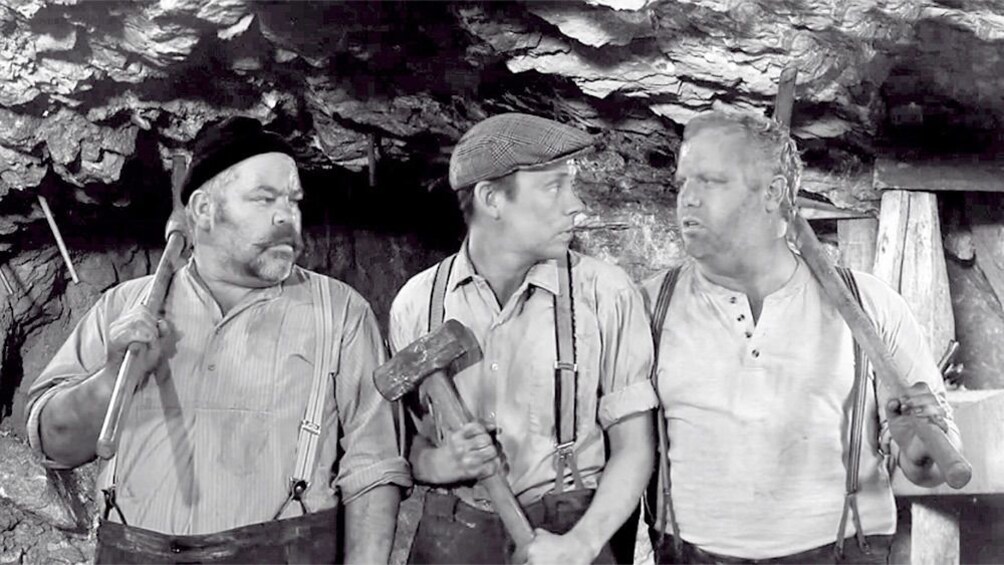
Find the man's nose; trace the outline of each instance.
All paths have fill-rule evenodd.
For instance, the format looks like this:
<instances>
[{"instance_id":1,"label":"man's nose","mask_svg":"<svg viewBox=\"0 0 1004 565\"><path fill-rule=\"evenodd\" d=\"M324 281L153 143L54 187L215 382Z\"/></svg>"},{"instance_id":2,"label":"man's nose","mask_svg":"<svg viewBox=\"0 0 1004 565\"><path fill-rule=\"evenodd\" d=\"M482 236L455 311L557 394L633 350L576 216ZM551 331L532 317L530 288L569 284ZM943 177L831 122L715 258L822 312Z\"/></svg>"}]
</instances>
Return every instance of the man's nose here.
<instances>
[{"instance_id":1,"label":"man's nose","mask_svg":"<svg viewBox=\"0 0 1004 565\"><path fill-rule=\"evenodd\" d=\"M678 206L687 207L696 207L700 206L701 202L691 181L685 181L681 187L678 196Z\"/></svg>"},{"instance_id":2,"label":"man's nose","mask_svg":"<svg viewBox=\"0 0 1004 565\"><path fill-rule=\"evenodd\" d=\"M299 218L299 210L296 203L289 203L285 204L279 204L273 214L273 225L281 225L294 222Z\"/></svg>"}]
</instances>

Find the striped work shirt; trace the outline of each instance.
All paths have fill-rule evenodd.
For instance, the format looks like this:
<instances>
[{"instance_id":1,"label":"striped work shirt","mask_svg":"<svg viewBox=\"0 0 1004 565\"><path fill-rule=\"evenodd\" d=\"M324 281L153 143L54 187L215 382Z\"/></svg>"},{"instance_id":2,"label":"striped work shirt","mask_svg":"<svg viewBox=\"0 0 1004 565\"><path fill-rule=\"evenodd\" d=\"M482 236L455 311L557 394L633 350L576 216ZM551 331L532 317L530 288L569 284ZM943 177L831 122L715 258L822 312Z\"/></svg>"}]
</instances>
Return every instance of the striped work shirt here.
<instances>
[{"instance_id":1,"label":"striped work shirt","mask_svg":"<svg viewBox=\"0 0 1004 565\"><path fill-rule=\"evenodd\" d=\"M293 471L298 426L303 416L312 382L315 345L315 317L309 278L322 276L296 267L290 277L277 286L255 290L225 315L197 274L193 261L176 272L164 308L176 342L166 347L166 362L139 384L123 431L116 467L118 504L130 525L176 535L205 534L270 520L287 496L289 478ZM305 503L312 512L333 507L383 484L410 485L410 472L398 449L391 405L383 400L373 386L372 373L385 356L375 317L364 299L344 283L325 277L332 300L332 358L317 457ZM78 383L103 368L109 324L142 299L153 278L146 277L121 284L105 293L74 330L29 391L28 406L30 443L40 452L38 418L47 400L58 390ZM98 490L111 484L111 466L102 462L97 483ZM298 503L288 506L283 517L300 515Z\"/></svg>"},{"instance_id":2,"label":"striped work shirt","mask_svg":"<svg viewBox=\"0 0 1004 565\"><path fill-rule=\"evenodd\" d=\"M522 504L533 503L555 487L555 375L556 345L553 297L559 292L558 267L554 260L533 265L515 294L501 307L486 280L477 274L464 245L458 254L448 279L445 301L445 319L456 319L471 329L483 349L484 360L452 377L459 393L475 417L494 426L505 457L508 481ZM572 269L575 335L578 371L575 457L586 487L597 488L607 458L603 431L628 416L652 410L658 402L648 377L654 351L641 293L622 269L587 256L572 252ZM391 308L390 337L392 349L400 349L427 332L435 266L413 277L400 291ZM481 486L455 488L455 495L477 507L490 508L489 497ZM435 416L419 413L419 432L437 445L441 431L434 424ZM573 476L566 470L565 482L571 489Z\"/></svg>"}]
</instances>

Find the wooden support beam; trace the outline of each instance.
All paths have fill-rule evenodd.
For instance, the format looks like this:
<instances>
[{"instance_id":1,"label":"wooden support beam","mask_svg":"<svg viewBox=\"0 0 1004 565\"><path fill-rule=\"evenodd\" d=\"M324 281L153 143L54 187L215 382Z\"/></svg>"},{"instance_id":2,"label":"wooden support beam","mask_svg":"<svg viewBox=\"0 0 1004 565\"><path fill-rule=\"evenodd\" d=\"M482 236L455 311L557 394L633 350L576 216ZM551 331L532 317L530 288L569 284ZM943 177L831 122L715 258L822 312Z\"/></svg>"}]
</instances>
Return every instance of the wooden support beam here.
<instances>
[{"instance_id":1,"label":"wooden support beam","mask_svg":"<svg viewBox=\"0 0 1004 565\"><path fill-rule=\"evenodd\" d=\"M941 565L956 564L960 563L959 524L959 510L946 503L939 503L934 500L926 500L922 499L911 503L911 531L910 564L915 565Z\"/></svg>"},{"instance_id":2,"label":"wooden support beam","mask_svg":"<svg viewBox=\"0 0 1004 565\"><path fill-rule=\"evenodd\" d=\"M936 360L955 338L955 325L941 233L937 197L934 193L910 192L909 197L909 213L906 230L901 279L899 289L927 334L928 343Z\"/></svg>"},{"instance_id":3,"label":"wooden support beam","mask_svg":"<svg viewBox=\"0 0 1004 565\"><path fill-rule=\"evenodd\" d=\"M929 345L935 358L939 357L955 337L955 327L942 241L936 194L929 192L911 192L900 190L890 190L883 193L877 239L874 274L888 283L902 295L925 331ZM959 563L960 536L958 514L943 510L932 501L919 500L911 503L911 563L954 565Z\"/></svg>"},{"instance_id":4,"label":"wooden support beam","mask_svg":"<svg viewBox=\"0 0 1004 565\"><path fill-rule=\"evenodd\" d=\"M874 188L882 190L894 189L899 190L936 192L941 191L964 192L1004 192L1004 160L993 160L972 156L967 157L933 158L922 161L904 161L887 158L876 158L874 170Z\"/></svg>"},{"instance_id":5,"label":"wooden support beam","mask_svg":"<svg viewBox=\"0 0 1004 565\"><path fill-rule=\"evenodd\" d=\"M857 219L846 219L837 221L838 241L841 265L858 271L871 272L874 265L878 232L878 220L874 218L861 218Z\"/></svg>"},{"instance_id":6,"label":"wooden support beam","mask_svg":"<svg viewBox=\"0 0 1004 565\"><path fill-rule=\"evenodd\" d=\"M909 202L908 193L901 191L889 191L882 195L875 260L872 273L887 283L894 289L899 289L902 272L903 260L903 248L905 244L907 219L909 211Z\"/></svg>"},{"instance_id":7,"label":"wooden support beam","mask_svg":"<svg viewBox=\"0 0 1004 565\"><path fill-rule=\"evenodd\" d=\"M798 210L801 215L809 220L835 220L865 218L869 218L873 217L870 213L841 208L828 203L799 196L796 200Z\"/></svg>"}]
</instances>

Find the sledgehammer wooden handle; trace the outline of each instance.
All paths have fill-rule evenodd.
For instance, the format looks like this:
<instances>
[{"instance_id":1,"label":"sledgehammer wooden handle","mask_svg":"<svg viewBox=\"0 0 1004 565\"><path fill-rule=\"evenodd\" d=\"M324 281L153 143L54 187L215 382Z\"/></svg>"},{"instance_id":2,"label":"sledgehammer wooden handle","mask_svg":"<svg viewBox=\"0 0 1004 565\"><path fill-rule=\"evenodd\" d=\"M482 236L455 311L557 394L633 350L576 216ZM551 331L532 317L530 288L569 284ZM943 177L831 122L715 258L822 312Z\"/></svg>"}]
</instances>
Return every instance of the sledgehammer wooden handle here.
<instances>
[{"instance_id":1,"label":"sledgehammer wooden handle","mask_svg":"<svg viewBox=\"0 0 1004 565\"><path fill-rule=\"evenodd\" d=\"M479 481L487 490L503 524L515 543L518 555L535 537L533 529L514 494L501 474L496 473ZM423 385L434 404L442 415L447 428L456 429L473 420L444 372L436 371L425 378Z\"/></svg>"},{"instance_id":2,"label":"sledgehammer wooden handle","mask_svg":"<svg viewBox=\"0 0 1004 565\"><path fill-rule=\"evenodd\" d=\"M872 323L850 292L829 260L809 223L796 212L790 216L790 224L794 229L797 247L826 294L848 325L853 336L872 365L879 380L894 396L902 396L909 386L896 367L885 343L877 333ZM950 487L957 489L962 488L971 480L972 466L951 442L941 428L928 420L918 420L916 432L938 466Z\"/></svg>"}]
</instances>

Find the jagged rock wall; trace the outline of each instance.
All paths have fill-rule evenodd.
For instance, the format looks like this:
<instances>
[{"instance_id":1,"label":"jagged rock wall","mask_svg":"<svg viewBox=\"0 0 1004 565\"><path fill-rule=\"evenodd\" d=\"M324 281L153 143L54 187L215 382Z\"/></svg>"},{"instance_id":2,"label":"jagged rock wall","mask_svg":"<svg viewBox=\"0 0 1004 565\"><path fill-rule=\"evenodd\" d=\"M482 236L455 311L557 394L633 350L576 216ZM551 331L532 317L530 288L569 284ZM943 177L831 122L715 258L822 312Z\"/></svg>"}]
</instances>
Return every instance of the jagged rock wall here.
<instances>
[{"instance_id":1,"label":"jagged rock wall","mask_svg":"<svg viewBox=\"0 0 1004 565\"><path fill-rule=\"evenodd\" d=\"M297 150L308 195L305 217L309 243L305 264L345 280L366 294L383 320L393 293L405 278L453 249L463 230L444 181L450 148L469 126L490 114L515 110L552 116L598 135L601 150L582 161L580 181L589 216L575 243L587 252L622 265L637 279L678 260L680 253L673 220L675 158L682 124L698 111L716 107L769 110L782 66L793 63L801 70L793 128L807 162L804 190L845 208L875 210L871 161L886 146L981 151L995 145L1004 109L1004 5L994 0L584 0L580 2L335 3L172 0L139 3L66 0L0 0L0 266L17 287L0 310L0 430L0 450L19 455L0 459L0 472L21 486L0 491L0 562L70 562L88 553L86 536L56 534L44 520L66 526L72 511L54 507L59 500L89 503L84 489L71 486L59 497L29 498L41 469L22 453L23 392L82 313L110 284L147 273L161 246L161 230L170 208L168 171L172 153L186 150L198 130L209 121L237 113L258 117L288 138ZM38 206L36 196L48 197L84 280L70 285Z\"/></svg>"}]
</instances>

